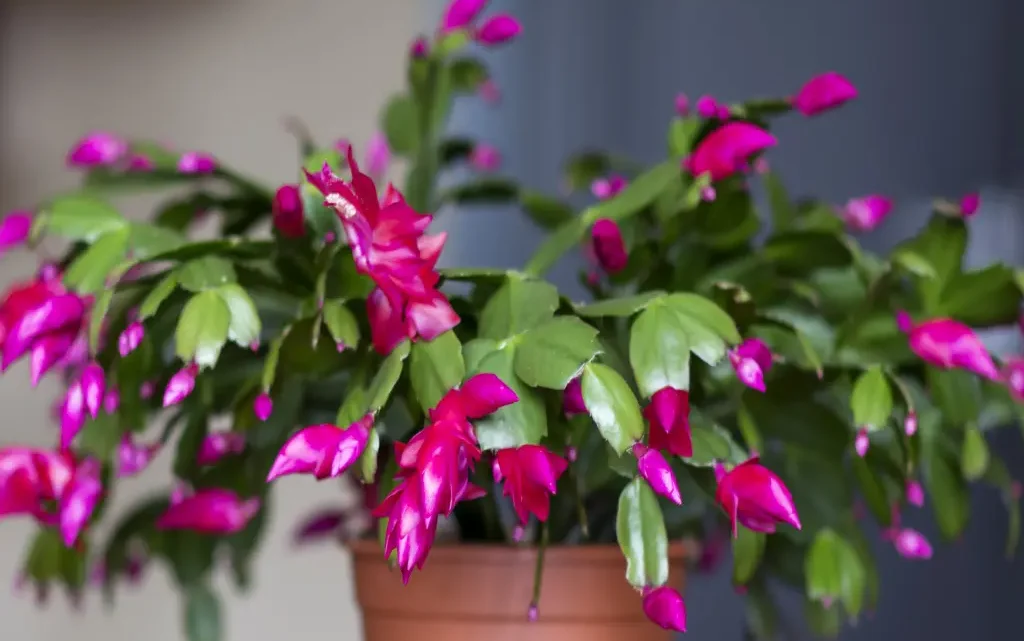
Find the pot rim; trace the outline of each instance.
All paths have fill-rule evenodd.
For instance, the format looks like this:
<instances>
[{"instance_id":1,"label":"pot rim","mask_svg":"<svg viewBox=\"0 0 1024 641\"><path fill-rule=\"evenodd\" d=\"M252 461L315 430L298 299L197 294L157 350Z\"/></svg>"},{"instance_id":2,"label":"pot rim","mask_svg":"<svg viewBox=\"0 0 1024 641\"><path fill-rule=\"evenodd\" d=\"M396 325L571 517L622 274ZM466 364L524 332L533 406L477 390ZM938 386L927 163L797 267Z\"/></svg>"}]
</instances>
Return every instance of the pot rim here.
<instances>
[{"instance_id":1,"label":"pot rim","mask_svg":"<svg viewBox=\"0 0 1024 641\"><path fill-rule=\"evenodd\" d=\"M445 543L435 545L430 552L429 559L432 566L466 564L500 566L518 565L527 561L532 562L536 557L537 548L533 546L520 546L508 544L478 543ZM622 565L624 561L619 545L613 543L583 545L550 545L545 552L545 565L606 564ZM369 559L384 560L381 547L377 540L364 538L346 542L342 545L349 550L357 561ZM700 544L692 540L669 542L668 557L670 562L675 563L698 558L700 554Z\"/></svg>"}]
</instances>

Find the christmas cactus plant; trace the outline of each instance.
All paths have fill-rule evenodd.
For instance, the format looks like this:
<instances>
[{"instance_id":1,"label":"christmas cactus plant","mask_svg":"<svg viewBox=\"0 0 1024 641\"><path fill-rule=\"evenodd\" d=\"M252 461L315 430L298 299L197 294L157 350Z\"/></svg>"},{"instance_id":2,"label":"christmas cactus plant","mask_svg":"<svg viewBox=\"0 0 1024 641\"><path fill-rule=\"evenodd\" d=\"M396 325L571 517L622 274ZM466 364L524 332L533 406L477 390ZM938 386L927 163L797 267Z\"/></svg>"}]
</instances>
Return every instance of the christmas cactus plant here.
<instances>
[{"instance_id":1,"label":"christmas cactus plant","mask_svg":"<svg viewBox=\"0 0 1024 641\"><path fill-rule=\"evenodd\" d=\"M28 515L39 524L21 576L40 591L61 584L75 597L94 584L109 596L153 562L167 563L182 591L190 638L217 639L221 619L209 578L224 561L244 588L270 510L274 478L297 474L362 484L366 505L309 519L297 536L379 536L387 558L408 582L429 560L431 545L468 540L534 546L619 543L641 607L657 625L685 630L684 600L667 582L669 540L702 540L701 567L709 567L731 541L734 582L748 597L748 629L759 638L773 638L778 624L769 586L783 584L805 592L810 622L823 635L876 606L881 587L862 519L875 520L895 553L912 560L932 557L930 541L900 523L901 512L929 503L944 538L959 537L969 516L968 483L979 481L1001 492L1010 514L1009 554L1020 535L1019 486L987 443L986 431L1015 423L1024 391L1024 360L993 358L974 330L1017 324L1024 277L1004 264L969 270L963 258L978 197L939 203L926 226L883 257L863 250L855 235L883 223L892 204L876 194L840 205L792 200L766 161L776 117L814 117L857 96L854 87L838 73L818 76L787 98L726 105L704 96L692 108L681 95L668 128L666 160L649 168L596 151L570 158L563 180L568 191L591 191L593 203L581 209L498 176L500 156L483 142L447 136L445 126L454 99L500 99L484 63L468 53L513 40L521 28L512 16L481 14L484 1L454 0L435 36L411 45L406 88L386 104L379 135L359 159L346 142L321 147L297 126L303 167L272 188L230 169L216 157L95 132L72 147L66 162L84 173L83 187L3 219L0 252L62 238L71 248L4 293L0 314L2 366L27 360L33 385L48 374L63 381L52 448L0 448L0 516ZM439 266L447 236L428 232L433 212L467 203L512 203L549 235L521 270ZM174 484L114 519L103 512L112 495L159 456L173 457ZM558 260L579 251L586 257L586 301L568 299L545 275ZM127 219L111 203L136 190L170 195L149 223ZM393 155L408 167L401 190L383 181ZM201 216L214 218L220 234L199 241L189 231ZM543 617L540 566L532 604L523 604L524 616ZM442 190L442 178L467 165L469 179ZM764 189L770 215L762 216L751 192Z\"/></svg>"}]
</instances>

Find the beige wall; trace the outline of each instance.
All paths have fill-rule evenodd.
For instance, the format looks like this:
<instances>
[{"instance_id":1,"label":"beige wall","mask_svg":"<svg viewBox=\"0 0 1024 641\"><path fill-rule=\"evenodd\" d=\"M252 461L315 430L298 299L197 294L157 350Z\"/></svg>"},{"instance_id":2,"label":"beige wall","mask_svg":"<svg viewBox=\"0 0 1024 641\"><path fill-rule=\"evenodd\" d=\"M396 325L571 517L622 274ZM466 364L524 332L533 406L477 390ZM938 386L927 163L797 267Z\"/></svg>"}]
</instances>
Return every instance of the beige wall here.
<instances>
[{"instance_id":1,"label":"beige wall","mask_svg":"<svg viewBox=\"0 0 1024 641\"><path fill-rule=\"evenodd\" d=\"M279 124L286 114L301 115L317 135L325 139L346 135L360 143L369 137L381 99L402 81L402 59L422 12L418 0L0 0L0 211L29 206L48 193L72 183L74 177L62 169L62 157L70 142L87 129L106 128L130 135L145 135L186 148L204 148L237 167L271 181L293 180L296 164L295 145ZM341 500L337 485L296 481L277 488L274 522L257 569L255 590L249 597L237 597L224 581L230 640L266 641L327 635L339 641L358 638L358 623L351 600L347 561L339 550L328 547L298 552L290 549L289 532L296 520L317 506ZM59 594L45 611L35 608L27 596L17 597L0 587L0 636L6 641L180 640L178 603L163 573L149 576L144 587L124 596L113 613L105 612L97 595L90 595L81 614L72 612ZM49 443L56 433L47 416L53 388L29 392L26 367L20 366L0 379L0 442ZM0 523L0 583L15 575L31 524L19 520ZM35 263L28 255L6 256L0 268L0 285L30 273ZM168 479L160 472L130 483L118 495L118 505Z\"/></svg>"}]
</instances>

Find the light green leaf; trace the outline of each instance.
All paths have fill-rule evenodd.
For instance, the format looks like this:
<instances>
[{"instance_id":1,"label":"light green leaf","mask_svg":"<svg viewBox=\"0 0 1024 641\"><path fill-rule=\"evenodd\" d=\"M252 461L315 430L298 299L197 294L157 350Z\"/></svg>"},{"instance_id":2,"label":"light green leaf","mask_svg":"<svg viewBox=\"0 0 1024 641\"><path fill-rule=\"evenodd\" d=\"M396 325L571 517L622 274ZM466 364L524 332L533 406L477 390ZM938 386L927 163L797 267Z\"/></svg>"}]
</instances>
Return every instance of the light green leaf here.
<instances>
[{"instance_id":1,"label":"light green leaf","mask_svg":"<svg viewBox=\"0 0 1024 641\"><path fill-rule=\"evenodd\" d=\"M377 429L371 429L366 447L360 457L359 462L359 468L361 477L364 483L374 483L376 474L378 461L378 455L380 444L380 438Z\"/></svg>"},{"instance_id":2,"label":"light green leaf","mask_svg":"<svg viewBox=\"0 0 1024 641\"><path fill-rule=\"evenodd\" d=\"M339 349L351 349L358 345L360 338L360 330L356 317L346 306L342 300L326 300L322 309L323 321Z\"/></svg>"},{"instance_id":3,"label":"light green leaf","mask_svg":"<svg viewBox=\"0 0 1024 641\"><path fill-rule=\"evenodd\" d=\"M195 362L200 368L213 367L227 338L231 318L229 309L223 298L215 291L204 291L193 296L186 304L179 318L175 334L175 348L177 356L187 362Z\"/></svg>"},{"instance_id":4,"label":"light green leaf","mask_svg":"<svg viewBox=\"0 0 1024 641\"><path fill-rule=\"evenodd\" d=\"M681 169L678 160L673 158L654 166L630 182L623 190L613 197L589 208L583 212L582 217L588 228L598 220L607 218L619 222L637 213L655 201L662 191L668 187L671 181L681 179Z\"/></svg>"},{"instance_id":5,"label":"light green leaf","mask_svg":"<svg viewBox=\"0 0 1024 641\"><path fill-rule=\"evenodd\" d=\"M139 320L143 321L155 315L161 304L176 290L178 283L177 274L172 270L159 282L154 287L143 300L139 306L138 315Z\"/></svg>"},{"instance_id":6,"label":"light green leaf","mask_svg":"<svg viewBox=\"0 0 1024 641\"><path fill-rule=\"evenodd\" d=\"M494 294L481 311L479 327L479 338L505 339L533 328L552 318L559 303L558 290L552 285L543 281L527 279L512 273L505 284Z\"/></svg>"},{"instance_id":7,"label":"light green leaf","mask_svg":"<svg viewBox=\"0 0 1024 641\"><path fill-rule=\"evenodd\" d=\"M528 217L536 224L544 229L553 230L573 219L575 214L571 206L559 200L533 190L519 189L518 194L521 207Z\"/></svg>"},{"instance_id":8,"label":"light green leaf","mask_svg":"<svg viewBox=\"0 0 1024 641\"><path fill-rule=\"evenodd\" d=\"M110 287L103 290L97 295L90 313L90 317L88 329L89 348L91 353L95 354L98 349L100 336L103 326L103 322L111 304L115 291L114 287Z\"/></svg>"},{"instance_id":9,"label":"light green leaf","mask_svg":"<svg viewBox=\"0 0 1024 641\"><path fill-rule=\"evenodd\" d=\"M220 606L218 598L206 584L201 583L188 587L185 595L185 627L188 641L221 641L223 634L223 626Z\"/></svg>"},{"instance_id":10,"label":"light green leaf","mask_svg":"<svg viewBox=\"0 0 1024 641\"><path fill-rule=\"evenodd\" d=\"M990 457L990 451L984 436L976 427L969 427L965 432L961 455L961 468L965 479L969 481L978 480L984 476L989 465Z\"/></svg>"},{"instance_id":11,"label":"light green leaf","mask_svg":"<svg viewBox=\"0 0 1024 641\"><path fill-rule=\"evenodd\" d=\"M417 341L412 345L410 359L410 380L416 398L425 412L433 408L448 391L462 383L466 375L466 370L462 352L462 346L453 331L447 331L431 341Z\"/></svg>"},{"instance_id":12,"label":"light green leaf","mask_svg":"<svg viewBox=\"0 0 1024 641\"><path fill-rule=\"evenodd\" d=\"M398 382L404 367L404 362L410 352L410 346L408 341L403 341L384 359L371 382L367 394L367 410L373 412L379 412L387 403L395 386Z\"/></svg>"},{"instance_id":13,"label":"light green leaf","mask_svg":"<svg viewBox=\"0 0 1024 641\"><path fill-rule=\"evenodd\" d=\"M711 467L718 461L739 463L746 458L745 454L733 440L727 431L721 426L708 420L702 415L696 412L691 412L691 438L693 449L693 456L684 459L688 465L700 467Z\"/></svg>"},{"instance_id":14,"label":"light green leaf","mask_svg":"<svg viewBox=\"0 0 1024 641\"><path fill-rule=\"evenodd\" d=\"M722 308L712 301L700 295L688 293L675 293L667 297L666 302L670 307L679 313L689 316L711 330L723 339L729 343L739 343L741 338L734 321Z\"/></svg>"},{"instance_id":15,"label":"light green leaf","mask_svg":"<svg viewBox=\"0 0 1024 641\"><path fill-rule=\"evenodd\" d=\"M689 389L689 334L681 316L662 304L652 304L639 315L633 323L630 334L629 359L642 397L649 397L664 386L684 390Z\"/></svg>"},{"instance_id":16,"label":"light green leaf","mask_svg":"<svg viewBox=\"0 0 1024 641\"><path fill-rule=\"evenodd\" d=\"M910 247L904 247L895 249L891 257L892 262L912 274L924 278L934 278L938 275L934 266L923 256Z\"/></svg>"},{"instance_id":17,"label":"light green leaf","mask_svg":"<svg viewBox=\"0 0 1024 641\"><path fill-rule=\"evenodd\" d=\"M90 242L110 232L125 229L128 223L117 210L102 200L81 194L73 194L54 199L44 210L41 219L45 221L47 231L71 240L79 240Z\"/></svg>"},{"instance_id":18,"label":"light green leaf","mask_svg":"<svg viewBox=\"0 0 1024 641\"><path fill-rule=\"evenodd\" d=\"M143 260L151 256L165 253L178 248L186 242L186 238L173 229L146 223L132 222L129 225L130 234L128 243L133 257Z\"/></svg>"},{"instance_id":19,"label":"light green leaf","mask_svg":"<svg viewBox=\"0 0 1024 641\"><path fill-rule=\"evenodd\" d=\"M856 617L862 608L867 584L867 576L858 552L851 544L830 529L824 529L817 534L806 558L807 597L818 602L841 601L849 616Z\"/></svg>"},{"instance_id":20,"label":"light green leaf","mask_svg":"<svg viewBox=\"0 0 1024 641\"><path fill-rule=\"evenodd\" d=\"M876 431L884 427L892 414L893 408L893 397L888 378L880 366L874 365L858 377L854 385L850 400L855 425L872 431Z\"/></svg>"},{"instance_id":21,"label":"light green leaf","mask_svg":"<svg viewBox=\"0 0 1024 641\"><path fill-rule=\"evenodd\" d=\"M645 309L654 301L663 296L665 292L655 291L649 291L634 295L608 299L586 304L579 304L574 306L574 310L579 316L591 318L596 317L629 317Z\"/></svg>"},{"instance_id":22,"label":"light green leaf","mask_svg":"<svg viewBox=\"0 0 1024 641\"><path fill-rule=\"evenodd\" d=\"M488 356L492 353L500 349L498 341L492 339L476 338L465 343L462 348L463 358L467 372L478 372L480 363Z\"/></svg>"},{"instance_id":23,"label":"light green leaf","mask_svg":"<svg viewBox=\"0 0 1024 641\"><path fill-rule=\"evenodd\" d=\"M738 527L736 537L732 539L733 562L733 584L738 585L744 585L753 578L761 562L766 542L766 534L751 531L745 527Z\"/></svg>"},{"instance_id":24,"label":"light green leaf","mask_svg":"<svg viewBox=\"0 0 1024 641\"><path fill-rule=\"evenodd\" d=\"M526 332L517 342L515 358L515 370L518 377L529 386L561 390L579 374L584 365L591 361L601 350L597 340L598 330L573 316L558 316Z\"/></svg>"},{"instance_id":25,"label":"light green leaf","mask_svg":"<svg viewBox=\"0 0 1024 641\"><path fill-rule=\"evenodd\" d=\"M269 391L273 386L276 376L277 368L279 361L281 348L284 341L284 334L271 341L268 348L268 352L262 373L261 384L262 390Z\"/></svg>"},{"instance_id":26,"label":"light green leaf","mask_svg":"<svg viewBox=\"0 0 1024 641\"><path fill-rule=\"evenodd\" d=\"M643 418L637 401L625 380L614 370L603 364L591 362L584 369L581 383L583 399L589 413L602 435L617 453L621 454L642 438L645 430Z\"/></svg>"},{"instance_id":27,"label":"light green leaf","mask_svg":"<svg viewBox=\"0 0 1024 641\"><path fill-rule=\"evenodd\" d=\"M414 100L410 95L401 94L393 97L387 104L383 112L381 126L387 138L388 146L395 153L405 155L415 151L419 143L418 109Z\"/></svg>"},{"instance_id":28,"label":"light green leaf","mask_svg":"<svg viewBox=\"0 0 1024 641\"><path fill-rule=\"evenodd\" d=\"M617 539L627 561L626 579L636 588L664 585L668 579L668 540L663 516L654 493L644 480L636 478L625 487L620 495L616 523Z\"/></svg>"},{"instance_id":29,"label":"light green leaf","mask_svg":"<svg viewBox=\"0 0 1024 641\"><path fill-rule=\"evenodd\" d=\"M670 124L668 136L668 147L670 155L677 158L688 155L692 151L695 140L703 124L702 120L697 117L691 117L685 118L675 117Z\"/></svg>"},{"instance_id":30,"label":"light green leaf","mask_svg":"<svg viewBox=\"0 0 1024 641\"><path fill-rule=\"evenodd\" d=\"M128 241L128 229L123 227L108 232L96 238L91 246L75 259L69 267L64 277L64 281L67 286L82 294L92 294L114 284L107 282L108 278L117 266L124 260Z\"/></svg>"},{"instance_id":31,"label":"light green leaf","mask_svg":"<svg viewBox=\"0 0 1024 641\"><path fill-rule=\"evenodd\" d=\"M232 263L226 259L213 255L209 255L188 261L176 269L178 284L183 288L192 292L199 292L220 287L227 284L236 282L237 277Z\"/></svg>"},{"instance_id":32,"label":"light green leaf","mask_svg":"<svg viewBox=\"0 0 1024 641\"><path fill-rule=\"evenodd\" d=\"M539 443L543 437L547 435L547 420L543 399L532 389L519 380L514 371L515 346L509 345L492 352L481 359L473 374L487 372L495 374L518 395L519 401L499 409L498 411L476 422L476 432L482 449L493 450Z\"/></svg>"},{"instance_id":33,"label":"light green leaf","mask_svg":"<svg viewBox=\"0 0 1024 641\"><path fill-rule=\"evenodd\" d=\"M537 277L541 276L551 269L566 252L578 246L584 235L590 227L582 218L573 218L563 224L553 231L534 253L523 269L524 273Z\"/></svg>"},{"instance_id":34,"label":"light green leaf","mask_svg":"<svg viewBox=\"0 0 1024 641\"><path fill-rule=\"evenodd\" d=\"M228 331L228 338L240 346L247 348L259 342L261 331L261 324L255 303L244 289L235 283L229 283L214 290L219 294L226 304L230 312L230 323Z\"/></svg>"}]
</instances>

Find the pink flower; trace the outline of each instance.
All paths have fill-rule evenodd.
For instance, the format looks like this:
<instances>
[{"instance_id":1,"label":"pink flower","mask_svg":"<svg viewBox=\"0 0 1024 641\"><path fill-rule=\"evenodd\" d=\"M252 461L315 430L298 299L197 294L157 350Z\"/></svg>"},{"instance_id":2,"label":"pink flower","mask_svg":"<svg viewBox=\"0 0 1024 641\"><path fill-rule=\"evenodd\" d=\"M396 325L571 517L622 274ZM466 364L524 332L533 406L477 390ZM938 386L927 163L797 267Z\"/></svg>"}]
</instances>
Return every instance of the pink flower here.
<instances>
[{"instance_id":1,"label":"pink flower","mask_svg":"<svg viewBox=\"0 0 1024 641\"><path fill-rule=\"evenodd\" d=\"M1009 391L1014 398L1019 401L1024 402L1024 358L1018 357L1013 357L1006 361L1003 372L1003 376Z\"/></svg>"},{"instance_id":2,"label":"pink flower","mask_svg":"<svg viewBox=\"0 0 1024 641\"><path fill-rule=\"evenodd\" d=\"M563 410L566 416L572 416L588 413L582 396L581 377L576 377L568 383L563 392Z\"/></svg>"},{"instance_id":3,"label":"pink flower","mask_svg":"<svg viewBox=\"0 0 1024 641\"><path fill-rule=\"evenodd\" d=\"M415 59L421 59L426 57L429 53L429 46L426 39L421 36L414 40L410 47L410 56Z\"/></svg>"},{"instance_id":4,"label":"pink flower","mask_svg":"<svg viewBox=\"0 0 1024 641\"><path fill-rule=\"evenodd\" d=\"M779 477L759 463L759 458L755 456L727 472L721 464L716 465L715 472L718 483L715 499L729 516L734 536L738 522L754 532L774 533L776 529L776 523L785 523L801 530L801 524L791 494Z\"/></svg>"},{"instance_id":5,"label":"pink flower","mask_svg":"<svg viewBox=\"0 0 1024 641\"><path fill-rule=\"evenodd\" d=\"M507 42L515 38L520 34L522 29L520 23L512 16L505 14L500 14L490 18L478 29L474 35L475 39L482 44L488 46L493 46Z\"/></svg>"},{"instance_id":6,"label":"pink flower","mask_svg":"<svg viewBox=\"0 0 1024 641\"><path fill-rule=\"evenodd\" d=\"M154 170L156 166L155 162L143 155L137 154L132 154L128 163L127 170L131 172L146 172Z\"/></svg>"},{"instance_id":7,"label":"pink flower","mask_svg":"<svg viewBox=\"0 0 1024 641\"><path fill-rule=\"evenodd\" d=\"M208 174L213 173L216 169L216 161L211 155L201 152L185 152L180 157L178 161L177 168L180 173L189 174Z\"/></svg>"},{"instance_id":8,"label":"pink flower","mask_svg":"<svg viewBox=\"0 0 1024 641\"><path fill-rule=\"evenodd\" d=\"M723 180L745 169L753 156L775 145L777 141L773 135L751 123L735 121L726 123L709 134L698 144L692 155L684 160L684 168L694 176L699 176L708 173L713 181Z\"/></svg>"},{"instance_id":9,"label":"pink flower","mask_svg":"<svg viewBox=\"0 0 1024 641\"><path fill-rule=\"evenodd\" d=\"M600 219L594 223L591 232L591 239L595 255L600 267L608 273L613 274L620 272L627 266L629 258L620 228L616 222L610 219Z\"/></svg>"},{"instance_id":10,"label":"pink flower","mask_svg":"<svg viewBox=\"0 0 1024 641\"><path fill-rule=\"evenodd\" d=\"M704 119L709 119L717 117L719 110L719 106L716 100L712 96L704 95L698 98L696 105L697 114Z\"/></svg>"},{"instance_id":11,"label":"pink flower","mask_svg":"<svg viewBox=\"0 0 1024 641\"><path fill-rule=\"evenodd\" d=\"M280 450L267 478L268 482L285 475L298 474L310 474L319 480L336 477L343 473L357 461L366 447L373 424L373 414L367 414L343 430L331 424L314 425L304 428L290 438Z\"/></svg>"},{"instance_id":12,"label":"pink flower","mask_svg":"<svg viewBox=\"0 0 1024 641\"><path fill-rule=\"evenodd\" d=\"M375 181L379 181L383 180L388 169L391 156L386 137L383 132L377 131L371 138L367 146L366 153L365 162L367 166L367 174Z\"/></svg>"},{"instance_id":13,"label":"pink flower","mask_svg":"<svg viewBox=\"0 0 1024 641\"><path fill-rule=\"evenodd\" d=\"M689 115L690 109L690 102L688 96L684 93L678 93L675 99L675 109L678 116L685 117Z\"/></svg>"},{"instance_id":14,"label":"pink flower","mask_svg":"<svg viewBox=\"0 0 1024 641\"><path fill-rule=\"evenodd\" d=\"M618 174L614 174L604 178L596 179L591 185L591 190L594 196L601 200L607 200L615 196L623 190L628 184L627 178Z\"/></svg>"},{"instance_id":15,"label":"pink flower","mask_svg":"<svg viewBox=\"0 0 1024 641\"><path fill-rule=\"evenodd\" d=\"M644 479L655 493L663 496L678 505L682 504L681 494L673 472L669 464L662 454L656 449L648 447L640 443L635 443L632 449L632 453L637 459L639 476Z\"/></svg>"},{"instance_id":16,"label":"pink flower","mask_svg":"<svg viewBox=\"0 0 1024 641\"><path fill-rule=\"evenodd\" d=\"M827 72L814 77L805 84L791 100L794 107L804 115L810 117L838 107L856 97L858 93L853 84L843 76L835 72Z\"/></svg>"},{"instance_id":17,"label":"pink flower","mask_svg":"<svg viewBox=\"0 0 1024 641\"><path fill-rule=\"evenodd\" d=\"M171 377L165 389L162 401L165 408L178 404L190 395L195 387L196 378L198 375L198 366L194 364L189 364L181 369Z\"/></svg>"},{"instance_id":18,"label":"pink flower","mask_svg":"<svg viewBox=\"0 0 1024 641\"><path fill-rule=\"evenodd\" d=\"M910 504L919 507L923 506L925 499L924 490L920 482L913 480L909 480L906 485L905 491L906 499Z\"/></svg>"},{"instance_id":19,"label":"pink flower","mask_svg":"<svg viewBox=\"0 0 1024 641\"><path fill-rule=\"evenodd\" d=\"M854 446L857 455L863 458L868 452L870 445L870 438L867 429L862 427L858 431L855 437Z\"/></svg>"},{"instance_id":20,"label":"pink flower","mask_svg":"<svg viewBox=\"0 0 1024 641\"><path fill-rule=\"evenodd\" d=\"M442 18L441 27L442 32L447 32L466 27L471 24L485 7L487 0L452 0L448 5Z\"/></svg>"},{"instance_id":21,"label":"pink flower","mask_svg":"<svg viewBox=\"0 0 1024 641\"><path fill-rule=\"evenodd\" d=\"M568 468L568 462L540 445L524 445L517 448L508 448L496 451L493 463L493 475L496 483L503 483L503 494L510 498L514 509L522 524L527 524L531 513L540 521L546 521L549 515L550 505L550 496L557 492L557 480Z\"/></svg>"},{"instance_id":22,"label":"pink flower","mask_svg":"<svg viewBox=\"0 0 1024 641\"><path fill-rule=\"evenodd\" d=\"M84 326L88 304L86 300L66 290L60 280L60 274L56 270L44 269L34 280L24 283L17 283L7 290L0 299L0 350L2 354L0 369L5 370L27 353L36 352L33 360L37 361L33 374L36 381L52 367L58 363L75 342Z\"/></svg>"},{"instance_id":23,"label":"pink flower","mask_svg":"<svg viewBox=\"0 0 1024 641\"><path fill-rule=\"evenodd\" d=\"M140 445L135 443L131 435L126 433L122 438L117 452L118 464L117 476L122 478L136 475L147 468L160 449L160 443Z\"/></svg>"},{"instance_id":24,"label":"pink flower","mask_svg":"<svg viewBox=\"0 0 1024 641\"><path fill-rule=\"evenodd\" d=\"M118 338L118 352L124 358L138 348L145 336L145 329L141 322L137 321L132 321L121 333Z\"/></svg>"},{"instance_id":25,"label":"pink flower","mask_svg":"<svg viewBox=\"0 0 1024 641\"><path fill-rule=\"evenodd\" d=\"M717 192L713 185L707 185L702 187L700 193L701 200L705 202L713 202L717 197Z\"/></svg>"},{"instance_id":26,"label":"pink flower","mask_svg":"<svg viewBox=\"0 0 1024 641\"><path fill-rule=\"evenodd\" d=\"M693 450L689 420L690 408L688 391L665 387L656 391L651 397L651 401L644 409L644 416L650 424L648 442L651 447L661 451L666 451L675 456L688 457L693 456Z\"/></svg>"},{"instance_id":27,"label":"pink flower","mask_svg":"<svg viewBox=\"0 0 1024 641\"><path fill-rule=\"evenodd\" d=\"M912 410L907 413L904 423L904 431L907 436L912 436L917 432L918 422L916 413Z\"/></svg>"},{"instance_id":28,"label":"pink flower","mask_svg":"<svg viewBox=\"0 0 1024 641\"><path fill-rule=\"evenodd\" d=\"M97 460L89 458L79 463L64 491L58 496L59 528L64 543L69 548L75 545L81 533L85 528L103 492L103 488L100 476L102 467Z\"/></svg>"},{"instance_id":29,"label":"pink flower","mask_svg":"<svg viewBox=\"0 0 1024 641\"><path fill-rule=\"evenodd\" d=\"M219 488L206 488L170 504L165 512L157 519L156 527L161 530L188 530L208 534L231 534L241 531L258 512L260 508L260 500L256 498L242 499L232 491Z\"/></svg>"},{"instance_id":30,"label":"pink flower","mask_svg":"<svg viewBox=\"0 0 1024 641\"><path fill-rule=\"evenodd\" d=\"M71 383L65 393L64 399L60 407L60 432L59 441L61 449L68 449L84 425L86 418L85 394L80 379Z\"/></svg>"},{"instance_id":31,"label":"pink flower","mask_svg":"<svg viewBox=\"0 0 1024 641\"><path fill-rule=\"evenodd\" d=\"M859 198L855 198L848 201L845 206L840 209L839 214L851 230L858 231L871 231L881 224L887 216L891 213L893 205L891 200L883 196L877 195L870 195Z\"/></svg>"},{"instance_id":32,"label":"pink flower","mask_svg":"<svg viewBox=\"0 0 1024 641\"><path fill-rule=\"evenodd\" d=\"M766 390L764 379L765 374L771 369L773 362L773 356L766 344L762 340L755 338L746 340L734 349L729 352L728 357L740 381L749 388L762 392Z\"/></svg>"},{"instance_id":33,"label":"pink flower","mask_svg":"<svg viewBox=\"0 0 1024 641\"><path fill-rule=\"evenodd\" d=\"M342 510L324 510L303 521L293 536L293 540L296 545L302 545L319 540L326 537L338 535L348 520L348 514Z\"/></svg>"},{"instance_id":34,"label":"pink flower","mask_svg":"<svg viewBox=\"0 0 1024 641\"><path fill-rule=\"evenodd\" d=\"M915 325L903 311L897 315L898 324L902 331L909 334L909 342L911 350L924 361L938 368L945 369L957 368L966 370L993 381L1000 381L1001 377L988 351L980 339L971 328L957 321L947 318L934 318Z\"/></svg>"},{"instance_id":35,"label":"pink flower","mask_svg":"<svg viewBox=\"0 0 1024 641\"><path fill-rule=\"evenodd\" d=\"M288 184L280 186L275 193L272 204L272 219L274 227L281 235L287 238L302 238L306 231L303 205L299 185L293 184Z\"/></svg>"},{"instance_id":36,"label":"pink flower","mask_svg":"<svg viewBox=\"0 0 1024 641\"><path fill-rule=\"evenodd\" d=\"M481 172L491 172L495 171L500 167L501 161L501 157L500 152L494 147L483 143L475 145L470 154L469 161L474 170Z\"/></svg>"},{"instance_id":37,"label":"pink flower","mask_svg":"<svg viewBox=\"0 0 1024 641\"><path fill-rule=\"evenodd\" d=\"M971 194L964 195L960 201L960 211L963 218L968 219L974 216L977 212L980 206L980 195L977 193L969 193Z\"/></svg>"},{"instance_id":38,"label":"pink flower","mask_svg":"<svg viewBox=\"0 0 1024 641\"><path fill-rule=\"evenodd\" d=\"M106 376L101 366L97 363L93 362L86 366L79 378L82 388L84 396L85 407L91 417L96 418L99 414L103 404L103 400L106 392Z\"/></svg>"},{"instance_id":39,"label":"pink flower","mask_svg":"<svg viewBox=\"0 0 1024 641\"><path fill-rule=\"evenodd\" d=\"M268 420L273 410L273 401L269 394L265 392L257 396L254 402L253 410L255 415L259 420L264 421Z\"/></svg>"},{"instance_id":40,"label":"pink flower","mask_svg":"<svg viewBox=\"0 0 1024 641\"><path fill-rule=\"evenodd\" d=\"M650 620L664 629L682 632L686 632L686 610L683 598L676 590L668 586L661 586L654 588L648 587L643 590L643 609L645 614Z\"/></svg>"},{"instance_id":41,"label":"pink flower","mask_svg":"<svg viewBox=\"0 0 1024 641\"><path fill-rule=\"evenodd\" d=\"M933 550L931 545L924 535L917 531L909 528L894 528L883 533L883 537L892 540L895 548L899 554L905 558L913 560L927 560L931 558L933 554Z\"/></svg>"},{"instance_id":42,"label":"pink flower","mask_svg":"<svg viewBox=\"0 0 1024 641\"><path fill-rule=\"evenodd\" d=\"M31 212L25 211L14 211L6 215L0 223L0 257L10 249L24 244L28 239L32 224L32 216Z\"/></svg>"},{"instance_id":43,"label":"pink flower","mask_svg":"<svg viewBox=\"0 0 1024 641\"><path fill-rule=\"evenodd\" d=\"M238 432L214 432L206 435L200 445L196 460L197 465L202 466L214 465L226 457L238 454L244 451L246 444L245 435Z\"/></svg>"},{"instance_id":44,"label":"pink flower","mask_svg":"<svg viewBox=\"0 0 1024 641\"><path fill-rule=\"evenodd\" d=\"M111 133L97 131L89 134L77 142L68 152L66 158L66 163L69 167L88 168L114 165L129 151L127 142Z\"/></svg>"}]
</instances>

